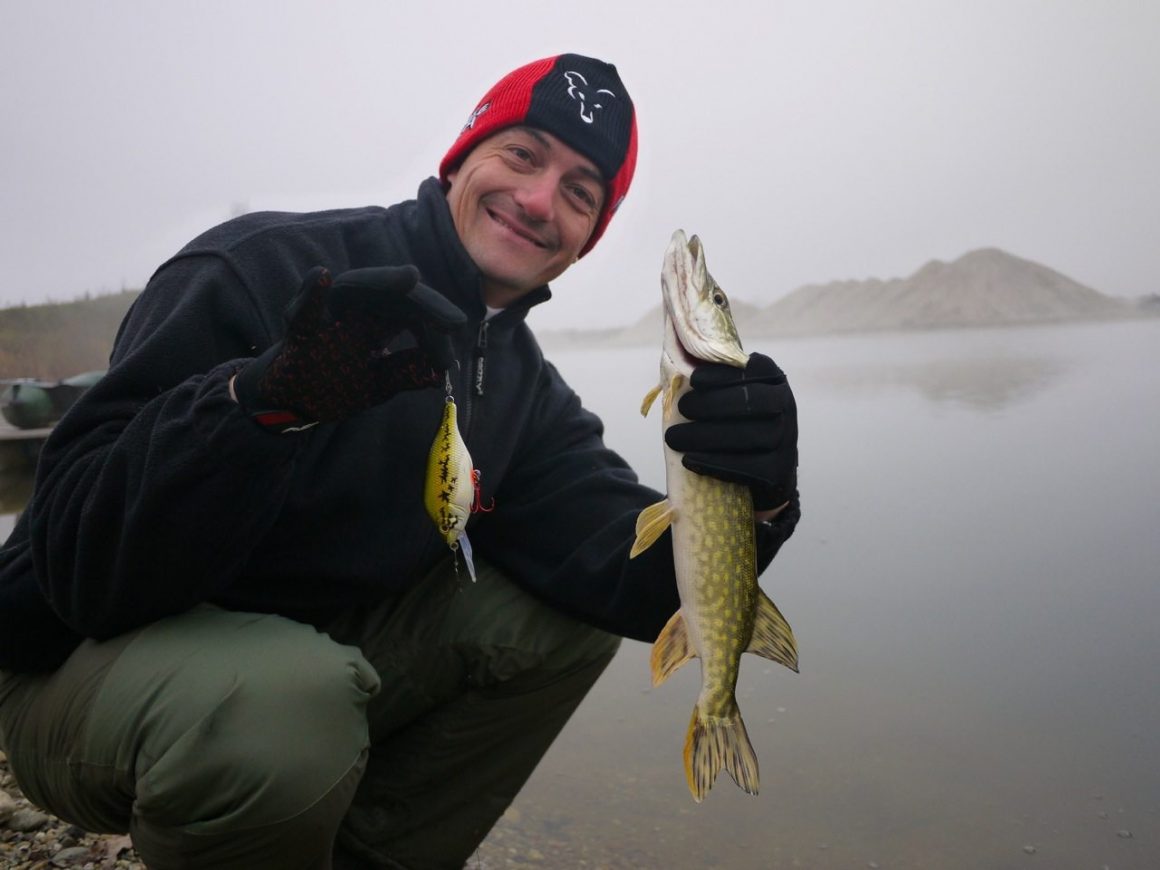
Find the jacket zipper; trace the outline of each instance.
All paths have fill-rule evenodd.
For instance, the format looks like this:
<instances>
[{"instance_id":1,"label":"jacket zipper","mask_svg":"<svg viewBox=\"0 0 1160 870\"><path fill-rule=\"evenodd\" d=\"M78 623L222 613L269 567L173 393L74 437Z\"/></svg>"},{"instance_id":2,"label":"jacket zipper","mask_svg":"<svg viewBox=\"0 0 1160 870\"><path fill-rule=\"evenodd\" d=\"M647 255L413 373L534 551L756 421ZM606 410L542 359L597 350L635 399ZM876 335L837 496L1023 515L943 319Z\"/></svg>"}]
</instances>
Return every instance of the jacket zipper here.
<instances>
[{"instance_id":1,"label":"jacket zipper","mask_svg":"<svg viewBox=\"0 0 1160 870\"><path fill-rule=\"evenodd\" d=\"M475 395L482 397L484 393L485 367L486 362L487 336L490 321L485 320L480 325L474 353L474 387Z\"/></svg>"},{"instance_id":2,"label":"jacket zipper","mask_svg":"<svg viewBox=\"0 0 1160 870\"><path fill-rule=\"evenodd\" d=\"M488 321L482 321L479 327L475 343L472 348L470 362L461 370L463 393L457 391L456 398L462 401L460 428L462 435L466 441L470 430L474 407L474 398L483 396L487 340Z\"/></svg>"}]
</instances>

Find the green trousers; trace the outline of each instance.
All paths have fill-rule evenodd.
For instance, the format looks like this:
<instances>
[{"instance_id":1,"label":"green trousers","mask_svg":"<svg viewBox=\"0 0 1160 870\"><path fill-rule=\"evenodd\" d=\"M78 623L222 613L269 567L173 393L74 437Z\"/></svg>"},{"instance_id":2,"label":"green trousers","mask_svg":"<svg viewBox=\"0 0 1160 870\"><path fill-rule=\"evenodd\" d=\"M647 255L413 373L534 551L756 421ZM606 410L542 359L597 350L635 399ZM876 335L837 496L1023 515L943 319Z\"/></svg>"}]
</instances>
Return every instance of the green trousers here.
<instances>
[{"instance_id":1,"label":"green trousers","mask_svg":"<svg viewBox=\"0 0 1160 870\"><path fill-rule=\"evenodd\" d=\"M620 640L562 615L527 595L486 564L479 564L476 584L446 564L412 589L374 609L351 610L320 631L278 616L232 612L205 606L102 643L84 642L61 668L49 675L0 674L0 741L19 784L31 801L89 831L131 833L137 852L151 870L259 870L462 867L510 802L617 649Z\"/></svg>"}]
</instances>

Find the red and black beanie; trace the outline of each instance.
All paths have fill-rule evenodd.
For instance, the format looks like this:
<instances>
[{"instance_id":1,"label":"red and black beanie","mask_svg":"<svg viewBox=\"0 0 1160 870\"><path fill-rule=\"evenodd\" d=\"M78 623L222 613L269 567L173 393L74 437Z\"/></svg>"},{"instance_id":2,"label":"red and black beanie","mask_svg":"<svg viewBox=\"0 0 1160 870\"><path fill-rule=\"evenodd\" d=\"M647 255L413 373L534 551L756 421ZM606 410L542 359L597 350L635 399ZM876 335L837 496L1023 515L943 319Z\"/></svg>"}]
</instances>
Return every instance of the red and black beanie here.
<instances>
[{"instance_id":1,"label":"red and black beanie","mask_svg":"<svg viewBox=\"0 0 1160 870\"><path fill-rule=\"evenodd\" d=\"M593 162L606 180L605 202L594 229L580 256L591 250L625 197L634 174L637 152L637 136L634 106L613 64L576 54L564 54L528 63L505 76L484 95L440 165L440 178L446 186L449 172L453 172L479 142L506 127L523 124L552 134Z\"/></svg>"}]
</instances>

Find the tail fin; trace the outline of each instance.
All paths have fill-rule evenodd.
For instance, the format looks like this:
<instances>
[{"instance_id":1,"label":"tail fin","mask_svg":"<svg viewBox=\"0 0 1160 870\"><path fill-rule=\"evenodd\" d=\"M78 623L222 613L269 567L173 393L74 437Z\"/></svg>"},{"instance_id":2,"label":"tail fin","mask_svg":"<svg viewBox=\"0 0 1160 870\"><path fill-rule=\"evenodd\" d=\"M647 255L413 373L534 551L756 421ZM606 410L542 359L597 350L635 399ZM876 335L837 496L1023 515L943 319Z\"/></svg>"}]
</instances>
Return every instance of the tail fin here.
<instances>
[{"instance_id":1,"label":"tail fin","mask_svg":"<svg viewBox=\"0 0 1160 870\"><path fill-rule=\"evenodd\" d=\"M728 771L738 786L753 796L758 793L759 780L758 761L737 706L733 705L731 714L725 718L702 716L699 702L694 708L687 735L684 751L685 770L690 791L697 802L701 802L712 786L722 766Z\"/></svg>"}]
</instances>

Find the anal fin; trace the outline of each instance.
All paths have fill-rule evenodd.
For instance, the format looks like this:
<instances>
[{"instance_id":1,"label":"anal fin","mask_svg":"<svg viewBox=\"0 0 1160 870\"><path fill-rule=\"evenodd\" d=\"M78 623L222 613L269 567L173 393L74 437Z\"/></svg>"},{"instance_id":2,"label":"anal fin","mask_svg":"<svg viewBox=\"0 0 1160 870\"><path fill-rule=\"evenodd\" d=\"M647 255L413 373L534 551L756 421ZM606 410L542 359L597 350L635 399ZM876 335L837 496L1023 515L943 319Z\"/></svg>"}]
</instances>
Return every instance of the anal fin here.
<instances>
[{"instance_id":1,"label":"anal fin","mask_svg":"<svg viewBox=\"0 0 1160 870\"><path fill-rule=\"evenodd\" d=\"M757 613L750 643L746 651L766 658L781 664L794 671L798 672L798 657L795 640L792 629L771 599L762 590L758 589Z\"/></svg>"}]
</instances>

